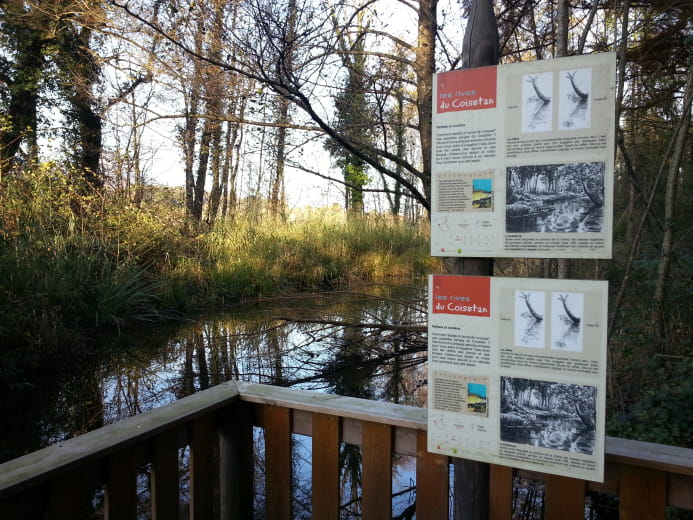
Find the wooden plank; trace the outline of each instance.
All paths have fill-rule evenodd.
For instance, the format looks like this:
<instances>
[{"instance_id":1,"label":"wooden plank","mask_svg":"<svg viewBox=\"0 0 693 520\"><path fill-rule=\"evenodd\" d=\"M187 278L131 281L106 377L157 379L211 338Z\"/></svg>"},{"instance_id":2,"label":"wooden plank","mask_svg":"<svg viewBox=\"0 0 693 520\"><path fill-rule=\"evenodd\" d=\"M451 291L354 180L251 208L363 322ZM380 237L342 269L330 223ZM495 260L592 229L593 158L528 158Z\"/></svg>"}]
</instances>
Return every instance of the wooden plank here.
<instances>
[{"instance_id":1,"label":"wooden plank","mask_svg":"<svg viewBox=\"0 0 693 520\"><path fill-rule=\"evenodd\" d=\"M673 474L669 474L667 481L667 505L670 506L685 509L693 510L693 477Z\"/></svg>"},{"instance_id":2,"label":"wooden plank","mask_svg":"<svg viewBox=\"0 0 693 520\"><path fill-rule=\"evenodd\" d=\"M122 520L136 518L137 508L137 489L135 456L129 449L122 452L113 454L108 458L105 503L105 520Z\"/></svg>"},{"instance_id":3,"label":"wooden plank","mask_svg":"<svg viewBox=\"0 0 693 520\"><path fill-rule=\"evenodd\" d=\"M267 518L275 520L291 520L291 437L290 410L281 406L266 406L265 419L266 495Z\"/></svg>"},{"instance_id":4,"label":"wooden plank","mask_svg":"<svg viewBox=\"0 0 693 520\"><path fill-rule=\"evenodd\" d=\"M340 471L339 462L340 422L339 417L323 414L314 414L312 429L313 433L312 442L312 517L323 519L339 519L340 496L339 489L339 477Z\"/></svg>"},{"instance_id":5,"label":"wooden plank","mask_svg":"<svg viewBox=\"0 0 693 520\"><path fill-rule=\"evenodd\" d=\"M449 515L449 460L447 456L428 452L426 432L419 431L417 437L416 474L416 510L417 520L437 520L448 519Z\"/></svg>"},{"instance_id":6,"label":"wooden plank","mask_svg":"<svg viewBox=\"0 0 693 520\"><path fill-rule=\"evenodd\" d=\"M357 419L361 421L369 421L416 429L426 429L427 421L427 410L422 408L397 404L309 391L238 381L237 386L243 400L255 403L280 406L299 410L336 415L340 417Z\"/></svg>"},{"instance_id":7,"label":"wooden plank","mask_svg":"<svg viewBox=\"0 0 693 520\"><path fill-rule=\"evenodd\" d=\"M511 467L492 464L490 468L489 485L490 489L489 512L489 518L492 520L506 520L511 517L512 513L513 472L513 468Z\"/></svg>"},{"instance_id":8,"label":"wooden plank","mask_svg":"<svg viewBox=\"0 0 693 520\"><path fill-rule=\"evenodd\" d=\"M545 481L545 504L546 518L555 518L563 520L583 520L585 508L585 481L557 475L547 475Z\"/></svg>"},{"instance_id":9,"label":"wooden plank","mask_svg":"<svg viewBox=\"0 0 693 520\"><path fill-rule=\"evenodd\" d=\"M491 499L489 489L490 464L466 459L454 458L454 486L453 499L454 517L474 520L487 519L489 515L489 503Z\"/></svg>"},{"instance_id":10,"label":"wooden plank","mask_svg":"<svg viewBox=\"0 0 693 520\"><path fill-rule=\"evenodd\" d=\"M47 501L49 493L46 488L49 486L37 486L26 491L17 494L5 500L0 500L0 511L2 520L29 520L33 519L42 520L56 518L46 514L47 506Z\"/></svg>"},{"instance_id":11,"label":"wooden plank","mask_svg":"<svg viewBox=\"0 0 693 520\"><path fill-rule=\"evenodd\" d=\"M212 450L215 444L215 423L213 415L208 415L195 420L192 425L190 448L190 512L192 520L205 520L212 518L214 501L215 477L213 463Z\"/></svg>"},{"instance_id":12,"label":"wooden plank","mask_svg":"<svg viewBox=\"0 0 693 520\"><path fill-rule=\"evenodd\" d=\"M364 421L362 433L362 498L361 502L363 519L371 520L390 520L392 512L392 430L390 425Z\"/></svg>"},{"instance_id":13,"label":"wooden plank","mask_svg":"<svg viewBox=\"0 0 693 520\"><path fill-rule=\"evenodd\" d=\"M616 462L622 465L629 465L661 470L677 474L693 476L693 449L665 445L627 439L616 438L607 436L605 444L606 458L607 462Z\"/></svg>"},{"instance_id":14,"label":"wooden plank","mask_svg":"<svg viewBox=\"0 0 693 520\"><path fill-rule=\"evenodd\" d=\"M664 519L666 515L666 472L625 465L620 470L620 499L619 516L620 520L629 520Z\"/></svg>"},{"instance_id":15,"label":"wooden plank","mask_svg":"<svg viewBox=\"0 0 693 520\"><path fill-rule=\"evenodd\" d=\"M155 437L153 444L153 452L151 474L152 516L153 520L164 520L178 517L180 506L180 476L178 454L178 432L174 429Z\"/></svg>"},{"instance_id":16,"label":"wooden plank","mask_svg":"<svg viewBox=\"0 0 693 520\"><path fill-rule=\"evenodd\" d=\"M49 484L48 518L55 519L78 518L86 518L87 514L87 489L86 472L82 469L72 472L58 479L52 480Z\"/></svg>"},{"instance_id":17,"label":"wooden plank","mask_svg":"<svg viewBox=\"0 0 693 520\"><path fill-rule=\"evenodd\" d=\"M254 481L253 430L253 412L251 403L240 403L220 412L220 428L219 432L220 452L220 516L222 520L253 518Z\"/></svg>"}]
</instances>

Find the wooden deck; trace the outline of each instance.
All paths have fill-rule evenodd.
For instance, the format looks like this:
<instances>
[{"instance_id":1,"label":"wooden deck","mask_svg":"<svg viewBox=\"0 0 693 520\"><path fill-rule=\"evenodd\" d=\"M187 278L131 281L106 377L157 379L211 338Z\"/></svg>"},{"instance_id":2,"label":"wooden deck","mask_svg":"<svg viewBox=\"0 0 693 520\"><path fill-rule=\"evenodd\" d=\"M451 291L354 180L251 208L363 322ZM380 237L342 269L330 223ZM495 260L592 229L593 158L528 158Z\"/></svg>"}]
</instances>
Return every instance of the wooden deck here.
<instances>
[{"instance_id":1,"label":"wooden deck","mask_svg":"<svg viewBox=\"0 0 693 520\"><path fill-rule=\"evenodd\" d=\"M144 513L154 519L178 519L182 508L194 519L253 519L254 495L253 426L264 427L265 517L273 520L292 519L292 432L312 437L312 518L339 519L339 442L360 445L362 458L361 511L365 520L392 518L391 488L393 454L411 455L416 460L416 519L449 519L450 459L426 452L426 409L241 382L228 382L158 409L124 420L0 465L0 516L4 519L40 519L93 518L95 506L108 519L133 519ZM607 437L606 450L606 479L603 485L570 478L522 472L524 476L545 481L544 518L565 520L585 518L585 498L587 490L617 495L620 519L664 519L667 505L693 510L693 450ZM490 466L490 519L511 518L513 475L519 472L509 467ZM189 448L189 465L180 465L180 449Z\"/></svg>"}]
</instances>

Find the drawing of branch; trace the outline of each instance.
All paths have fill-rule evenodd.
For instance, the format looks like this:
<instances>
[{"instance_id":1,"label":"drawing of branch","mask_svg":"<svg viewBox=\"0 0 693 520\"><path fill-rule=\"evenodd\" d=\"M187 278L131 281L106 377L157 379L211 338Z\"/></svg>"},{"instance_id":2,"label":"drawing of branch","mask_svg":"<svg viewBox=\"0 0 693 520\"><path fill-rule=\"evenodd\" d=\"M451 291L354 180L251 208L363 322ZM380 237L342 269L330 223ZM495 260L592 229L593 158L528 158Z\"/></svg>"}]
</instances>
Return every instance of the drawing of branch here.
<instances>
[{"instance_id":1,"label":"drawing of branch","mask_svg":"<svg viewBox=\"0 0 693 520\"><path fill-rule=\"evenodd\" d=\"M519 297L523 298L528 309L533 318L537 321L539 321L543 320L543 316L539 314L534 310L529 301L529 294L524 292L521 292Z\"/></svg>"},{"instance_id":2,"label":"drawing of branch","mask_svg":"<svg viewBox=\"0 0 693 520\"><path fill-rule=\"evenodd\" d=\"M575 324L576 324L580 323L581 319L581 318L573 314L568 307L566 301L568 297L568 295L558 295L558 298L562 303L565 311L570 320Z\"/></svg>"},{"instance_id":3,"label":"drawing of branch","mask_svg":"<svg viewBox=\"0 0 693 520\"><path fill-rule=\"evenodd\" d=\"M577 95L582 101L586 101L588 99L589 95L588 93L583 91L579 89L574 80L574 77L575 73L566 72L566 77L569 79L574 91Z\"/></svg>"},{"instance_id":4,"label":"drawing of branch","mask_svg":"<svg viewBox=\"0 0 693 520\"><path fill-rule=\"evenodd\" d=\"M528 76L528 81L533 84L532 85L536 94L537 94L538 98L545 103L551 102L551 98L543 94L539 88L537 84L537 80L536 76Z\"/></svg>"}]
</instances>

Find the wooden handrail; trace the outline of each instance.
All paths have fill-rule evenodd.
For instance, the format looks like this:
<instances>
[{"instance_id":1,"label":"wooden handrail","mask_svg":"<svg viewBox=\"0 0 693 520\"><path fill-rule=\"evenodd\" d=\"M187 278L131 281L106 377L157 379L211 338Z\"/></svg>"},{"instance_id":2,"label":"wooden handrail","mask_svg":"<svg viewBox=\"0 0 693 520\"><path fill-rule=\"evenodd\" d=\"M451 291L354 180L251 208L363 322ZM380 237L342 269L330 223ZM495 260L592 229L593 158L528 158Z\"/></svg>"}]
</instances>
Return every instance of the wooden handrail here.
<instances>
[{"instance_id":1,"label":"wooden handrail","mask_svg":"<svg viewBox=\"0 0 693 520\"><path fill-rule=\"evenodd\" d=\"M391 468L386 462L395 453L416 456L418 518L447 518L449 459L426 451L427 410L420 408L251 383L227 382L170 404L18 458L0 465L0 506L4 517L33 518L27 506L41 518L47 510L49 518L77 516L94 481L106 482L106 518L135 518L137 505L136 470L143 461L151 465L151 505L154 518L170 518L179 507L178 449L190 446L190 505L192 518L210 518L219 499L221 518L242 517L251 509L252 485L248 475L252 470L252 423L265 428L266 472L272 472L265 505L275 518L290 518L290 451L287 444L290 433L313 436L313 510L332 518L339 505L337 457L339 441L363 446L363 479L362 511L370 518L386 518L388 508L381 489L390 480ZM514 472L540 478L546 481L546 509L556 516L580 518L586 489L620 495L621 512L635 512L641 517L662 517L666 505L693 510L693 450L609 437L606 443L606 481L602 484L540 474L530 474L498 466L491 466L491 518L509 518ZM210 446L219 446L218 458L213 458ZM648 489L647 500L643 500L644 489Z\"/></svg>"},{"instance_id":2,"label":"wooden handrail","mask_svg":"<svg viewBox=\"0 0 693 520\"><path fill-rule=\"evenodd\" d=\"M0 466L0 499L6 496L46 480L60 473L67 472L76 466L87 465L123 449L137 444L158 434L205 415L240 400L239 392L235 382L227 382L204 391L191 395L159 408L120 421L6 462Z\"/></svg>"}]
</instances>

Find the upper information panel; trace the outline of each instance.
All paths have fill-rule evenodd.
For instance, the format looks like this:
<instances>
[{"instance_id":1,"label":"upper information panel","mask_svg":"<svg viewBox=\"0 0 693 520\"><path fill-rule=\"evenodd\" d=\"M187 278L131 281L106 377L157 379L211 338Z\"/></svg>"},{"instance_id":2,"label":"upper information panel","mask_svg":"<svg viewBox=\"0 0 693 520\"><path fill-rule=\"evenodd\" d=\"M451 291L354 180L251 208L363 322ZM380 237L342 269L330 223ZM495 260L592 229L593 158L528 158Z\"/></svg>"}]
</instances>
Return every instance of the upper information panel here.
<instances>
[{"instance_id":1,"label":"upper information panel","mask_svg":"<svg viewBox=\"0 0 693 520\"><path fill-rule=\"evenodd\" d=\"M567 258L610 258L612 253L613 174L615 112L615 53L605 53L447 72L434 75L433 143L432 150L432 211L431 252L433 256Z\"/></svg>"}]
</instances>

